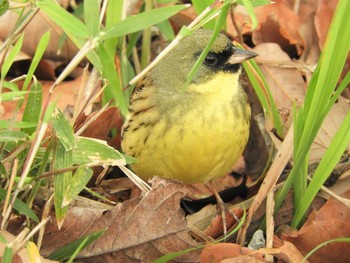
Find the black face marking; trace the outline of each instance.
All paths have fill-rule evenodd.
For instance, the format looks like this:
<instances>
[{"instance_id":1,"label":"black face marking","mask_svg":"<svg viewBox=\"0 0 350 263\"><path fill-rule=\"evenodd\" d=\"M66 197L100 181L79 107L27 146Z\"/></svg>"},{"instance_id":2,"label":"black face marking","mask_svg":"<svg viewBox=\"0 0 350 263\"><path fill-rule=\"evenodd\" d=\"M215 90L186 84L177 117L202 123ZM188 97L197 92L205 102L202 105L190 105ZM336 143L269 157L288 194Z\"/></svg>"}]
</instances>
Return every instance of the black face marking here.
<instances>
[{"instance_id":1,"label":"black face marking","mask_svg":"<svg viewBox=\"0 0 350 263\"><path fill-rule=\"evenodd\" d=\"M222 69L225 72L229 72L234 73L238 72L238 71L240 68L240 64L225 64Z\"/></svg>"},{"instance_id":2,"label":"black face marking","mask_svg":"<svg viewBox=\"0 0 350 263\"><path fill-rule=\"evenodd\" d=\"M227 63L227 61L231 55L233 55L235 50L234 50L232 45L227 45L225 49L219 53L211 51L208 53L206 58L205 58L203 63L205 67L209 68L215 71L221 71L235 73L240 69L240 64L231 64ZM199 52L195 54L196 59L200 56L201 52Z\"/></svg>"}]
</instances>

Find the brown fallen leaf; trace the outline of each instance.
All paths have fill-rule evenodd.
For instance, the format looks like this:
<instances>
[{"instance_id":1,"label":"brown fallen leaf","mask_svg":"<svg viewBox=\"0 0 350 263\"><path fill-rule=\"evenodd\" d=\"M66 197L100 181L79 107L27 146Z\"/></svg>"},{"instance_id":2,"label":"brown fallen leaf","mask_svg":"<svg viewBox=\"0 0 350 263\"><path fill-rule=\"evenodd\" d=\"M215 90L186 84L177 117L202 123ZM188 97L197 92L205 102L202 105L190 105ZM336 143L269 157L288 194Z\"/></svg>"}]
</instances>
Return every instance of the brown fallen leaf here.
<instances>
[{"instance_id":1,"label":"brown fallen leaf","mask_svg":"<svg viewBox=\"0 0 350 263\"><path fill-rule=\"evenodd\" d=\"M55 261L47 259L46 259L39 254L39 251L37 247L33 242L29 241L24 245L26 246L22 248L13 255L12 262L17 263L29 263L33 262L52 263L57 262L59 261ZM13 235L5 230L1 230L0 233L1 237L6 240L7 244L11 244L12 248L21 242L18 235L17 237ZM4 242L0 242L0 258L4 261L3 257L6 246Z\"/></svg>"},{"instance_id":2,"label":"brown fallen leaf","mask_svg":"<svg viewBox=\"0 0 350 263\"><path fill-rule=\"evenodd\" d=\"M121 128L123 123L123 119L117 107L109 107L100 114L97 118L92 121L89 125L81 134L81 136L99 139L107 141L108 144L116 149L120 149L120 136ZM75 130L77 130L87 122L94 118L95 112L94 112L87 116L83 114L79 116L75 125ZM112 136L112 131L114 131L114 136Z\"/></svg>"},{"instance_id":3,"label":"brown fallen leaf","mask_svg":"<svg viewBox=\"0 0 350 263\"><path fill-rule=\"evenodd\" d=\"M25 28L24 33L25 33L23 42L22 51L29 55L29 56L33 56L36 50L38 42L45 32L50 30L51 34L50 41L48 47L45 51L44 58L48 59L64 61L69 61L77 53L78 49L68 37L61 48L60 45L60 39L63 35L63 31L60 27L55 24L43 13L39 12L31 21ZM10 10L0 17L0 39L5 40L12 31L16 24L18 18L18 14Z\"/></svg>"},{"instance_id":4,"label":"brown fallen leaf","mask_svg":"<svg viewBox=\"0 0 350 263\"><path fill-rule=\"evenodd\" d=\"M298 231L290 231L282 235L283 240L286 240L292 243L305 255L319 244L329 240L341 237L350 237L350 209L340 202L332 198L330 198L324 206L320 210L312 212L302 228ZM310 258L310 262L320 263L333 262L349 262L350 254L350 244L346 242L337 242L335 243L331 243L317 250ZM345 195L346 199L350 197L350 190Z\"/></svg>"},{"instance_id":5,"label":"brown fallen leaf","mask_svg":"<svg viewBox=\"0 0 350 263\"><path fill-rule=\"evenodd\" d=\"M81 76L71 81L66 81L60 84L53 92L52 97L58 108L64 112L68 117L71 113L71 107L75 106L77 96L81 81L82 76ZM14 113L16 106L17 101L5 101L7 102L2 102L3 112L0 112L0 118L6 120L11 119ZM49 93L50 88L54 82L52 81L40 81L42 86L43 94L43 103L45 103ZM24 109L26 104L23 103L16 120L21 120ZM20 88L23 84L22 81L18 83ZM25 96L25 100L28 98Z\"/></svg>"},{"instance_id":6,"label":"brown fallen leaf","mask_svg":"<svg viewBox=\"0 0 350 263\"><path fill-rule=\"evenodd\" d=\"M78 207L71 207L67 215L61 231L58 231L56 224L53 222L47 226L42 249L43 255L48 255L58 248L63 246L85 235L98 231L102 229L106 229L105 233L95 242L83 250L78 256L82 258L94 257L97 262L103 258L112 257L111 262L116 262L120 255L124 254L125 258L129 257L133 260L140 260L148 262L157 258L161 255L194 247L200 245L190 237L184 213L180 207L180 199L186 194L186 188L181 184L173 181L158 179L153 180L153 189L143 197L135 198L121 203L109 210L101 209L93 209ZM197 258L199 252L193 252L181 257L191 260Z\"/></svg>"},{"instance_id":7,"label":"brown fallen leaf","mask_svg":"<svg viewBox=\"0 0 350 263\"><path fill-rule=\"evenodd\" d=\"M318 38L318 42L320 49L322 49L327 35L329 30L329 28L331 21L338 2L338 0L319 0L315 16L315 27Z\"/></svg>"},{"instance_id":8,"label":"brown fallen leaf","mask_svg":"<svg viewBox=\"0 0 350 263\"><path fill-rule=\"evenodd\" d=\"M293 104L300 106L304 100L306 88L306 84L299 69L297 68L297 64L293 63L286 53L282 51L278 45L273 43L264 43L256 46L253 51L259 54L257 60L268 84L270 90L284 123L285 131L289 128L292 121ZM319 162L341 124L347 113L350 109L350 105L347 100L342 97L340 97L330 110L321 127L311 148L310 155L310 163L315 163ZM350 151L350 144L348 148Z\"/></svg>"},{"instance_id":9,"label":"brown fallen leaf","mask_svg":"<svg viewBox=\"0 0 350 263\"><path fill-rule=\"evenodd\" d=\"M325 38L337 4L338 0L326 1L317 1L309 0L299 1L277 0L273 4L255 8L259 24L258 28L253 33L253 43L258 44L268 42L278 43L284 51L286 51L292 57L300 57L300 60L312 64L317 63ZM297 52L295 52L295 47Z\"/></svg>"},{"instance_id":10,"label":"brown fallen leaf","mask_svg":"<svg viewBox=\"0 0 350 263\"><path fill-rule=\"evenodd\" d=\"M189 6L191 7L186 8L170 18L171 24L175 33L178 33L183 26L187 26L198 16L193 6ZM234 6L233 14L234 20L238 28L240 34L251 34L251 27L252 25L250 17L245 7L241 5ZM227 17L227 25L226 32L230 35L236 38L238 36L238 32L233 24L232 18L229 14ZM219 7L221 4L218 0L210 6L213 8Z\"/></svg>"},{"instance_id":11,"label":"brown fallen leaf","mask_svg":"<svg viewBox=\"0 0 350 263\"><path fill-rule=\"evenodd\" d=\"M299 60L306 62L309 64L313 64L317 63L320 53L320 49L318 43L318 39L315 28L314 19L318 3L318 1L310 0L306 0L302 1L293 3L293 10L298 17L299 23L298 31L301 36L303 40L303 51Z\"/></svg>"},{"instance_id":12,"label":"brown fallen leaf","mask_svg":"<svg viewBox=\"0 0 350 263\"><path fill-rule=\"evenodd\" d=\"M310 163L315 163L319 161L328 147L335 134L338 130L343 120L350 109L350 105L348 101L340 96L336 103L335 103L326 117L321 127L311 148L310 155ZM346 149L350 150L350 144Z\"/></svg>"},{"instance_id":13,"label":"brown fallen leaf","mask_svg":"<svg viewBox=\"0 0 350 263\"><path fill-rule=\"evenodd\" d=\"M223 221L221 215L216 215L218 216L214 217L210 224L205 231L205 233L215 239L216 239L223 235ZM230 213L226 212L226 225L228 229L228 232L232 230L237 224L237 222ZM230 210L238 219L242 218L244 211L242 208L237 207Z\"/></svg>"},{"instance_id":14,"label":"brown fallen leaf","mask_svg":"<svg viewBox=\"0 0 350 263\"><path fill-rule=\"evenodd\" d=\"M292 112L293 104L299 106L303 103L305 95L306 85L300 72L287 54L282 50L280 46L274 43L264 43L256 46L253 51L259 54L257 60L268 84L270 90L279 111L284 114L283 119L286 130L288 129L291 123L293 115Z\"/></svg>"},{"instance_id":15,"label":"brown fallen leaf","mask_svg":"<svg viewBox=\"0 0 350 263\"><path fill-rule=\"evenodd\" d=\"M243 247L237 244L229 243L221 243L219 244L213 244L208 246L203 249L201 254L200 257L200 262L203 263L209 263L221 262L222 260L229 259L233 259L242 255L250 255L253 251L254 250L244 247ZM251 257L255 258L261 261L246 261L249 262L264 262L263 254L257 254L257 253Z\"/></svg>"},{"instance_id":16,"label":"brown fallen leaf","mask_svg":"<svg viewBox=\"0 0 350 263\"><path fill-rule=\"evenodd\" d=\"M292 4L288 1L277 0L273 3L275 4L267 5L255 8L255 12L259 23L258 27L253 31L252 35L252 39L255 44L259 44L269 42L273 42L279 44L283 50L289 54L293 54L295 48L291 45L295 45L298 51L298 54L301 54L304 48L304 42L302 36L300 35L299 28L301 24L298 16L293 10Z\"/></svg>"},{"instance_id":17,"label":"brown fallen leaf","mask_svg":"<svg viewBox=\"0 0 350 263\"><path fill-rule=\"evenodd\" d=\"M261 260L256 258L252 256L246 255L242 255L234 258L226 259L220 261L220 263L260 263L269 262L271 261Z\"/></svg>"},{"instance_id":18,"label":"brown fallen leaf","mask_svg":"<svg viewBox=\"0 0 350 263\"><path fill-rule=\"evenodd\" d=\"M283 242L282 242L281 246L273 248L263 248L255 251L250 254L250 255L254 255L255 253L272 255L283 262L296 263L300 263L304 257L303 256L300 252L292 243L285 241ZM309 262L305 261L305 263Z\"/></svg>"}]
</instances>

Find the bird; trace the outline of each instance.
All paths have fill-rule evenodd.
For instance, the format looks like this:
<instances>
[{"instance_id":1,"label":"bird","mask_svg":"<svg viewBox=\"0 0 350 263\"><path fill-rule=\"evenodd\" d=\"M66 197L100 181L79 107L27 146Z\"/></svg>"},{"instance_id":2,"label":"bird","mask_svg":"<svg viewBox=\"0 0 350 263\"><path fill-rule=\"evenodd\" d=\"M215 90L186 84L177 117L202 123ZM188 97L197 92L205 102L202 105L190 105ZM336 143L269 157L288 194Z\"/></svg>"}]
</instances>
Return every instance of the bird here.
<instances>
[{"instance_id":1,"label":"bird","mask_svg":"<svg viewBox=\"0 0 350 263\"><path fill-rule=\"evenodd\" d=\"M242 62L256 56L256 53L236 47L226 35L219 33L199 69L188 85L184 87L190 71L209 42L213 32L207 29L199 29L185 37L146 74L136 85L131 95L129 103L129 111L122 128L122 149L125 154L136 158L136 162L131 164L131 168L141 179L148 180L155 176L171 179L189 184L198 182L209 183L214 179L226 175L241 155L247 143L249 135L251 111L245 92L239 82Z\"/></svg>"}]
</instances>

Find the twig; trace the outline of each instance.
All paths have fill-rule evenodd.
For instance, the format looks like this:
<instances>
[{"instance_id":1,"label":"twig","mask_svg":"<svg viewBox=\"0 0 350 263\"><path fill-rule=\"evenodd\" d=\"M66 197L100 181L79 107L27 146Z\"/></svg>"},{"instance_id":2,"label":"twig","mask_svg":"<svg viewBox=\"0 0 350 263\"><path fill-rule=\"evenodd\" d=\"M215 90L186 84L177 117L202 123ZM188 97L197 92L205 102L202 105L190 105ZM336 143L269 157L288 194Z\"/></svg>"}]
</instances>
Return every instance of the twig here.
<instances>
[{"instance_id":1,"label":"twig","mask_svg":"<svg viewBox=\"0 0 350 263\"><path fill-rule=\"evenodd\" d=\"M251 221L253 215L271 190L275 185L280 175L291 158L293 151L293 138L294 134L293 129L293 125L291 125L287 134L280 148L276 154L275 159L270 168L256 196L255 197L253 202L248 212L247 217L242 228L239 230L238 240L242 246L245 241L247 231Z\"/></svg>"},{"instance_id":2,"label":"twig","mask_svg":"<svg viewBox=\"0 0 350 263\"><path fill-rule=\"evenodd\" d=\"M242 32L237 23L236 22L234 15L234 9L235 5L231 5L230 8L230 15L231 21L237 33L239 40L239 41L242 45L244 43L243 39Z\"/></svg>"}]
</instances>

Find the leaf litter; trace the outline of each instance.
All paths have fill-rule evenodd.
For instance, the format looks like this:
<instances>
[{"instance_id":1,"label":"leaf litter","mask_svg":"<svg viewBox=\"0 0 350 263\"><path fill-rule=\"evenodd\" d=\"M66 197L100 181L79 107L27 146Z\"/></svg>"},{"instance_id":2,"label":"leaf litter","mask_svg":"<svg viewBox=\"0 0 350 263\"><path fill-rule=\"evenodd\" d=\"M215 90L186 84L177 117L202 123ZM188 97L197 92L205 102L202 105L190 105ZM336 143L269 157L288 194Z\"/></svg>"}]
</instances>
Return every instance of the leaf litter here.
<instances>
[{"instance_id":1,"label":"leaf litter","mask_svg":"<svg viewBox=\"0 0 350 263\"><path fill-rule=\"evenodd\" d=\"M199 245L189 235L189 231L183 210L180 207L180 199L185 196L186 190L182 184L171 181L162 180L154 178L153 183L153 189L143 197L137 197L118 204L110 209L90 207L71 206L66 219L60 231L54 221L47 225L44 237L43 246L40 252L46 256L50 254L56 249L75 240L76 239L88 234L102 229L106 229L105 234L100 237L95 243L89 246L80 253L80 257L93 257L96 261L98 256L102 256L112 253L116 255L115 261L122 253L133 259L133 254L138 254L137 251L143 251L145 246L153 253L149 253L148 258L142 258L147 256L140 253L142 261L147 262L166 253L177 251ZM198 257L197 253L195 252L183 256L188 259ZM135 260L140 259L136 257Z\"/></svg>"},{"instance_id":2,"label":"leaf litter","mask_svg":"<svg viewBox=\"0 0 350 263\"><path fill-rule=\"evenodd\" d=\"M46 226L43 245L40 251L42 255L46 256L61 247L85 235L106 228L105 233L93 244L84 249L79 255L87 262L103 261L108 262L147 262L169 253L195 247L203 243L193 239L188 224L191 219L186 217L180 206L180 199L196 191L183 184L156 178L152 183L152 190L144 195L132 189L131 184L123 183L121 189L108 190L110 197L122 191L132 191L130 197L124 197L124 202L113 206L87 199L82 203L77 201L70 205L66 219L60 231L54 219ZM286 1L278 0L274 5L255 8L260 26L250 33L251 23L244 9L238 6L234 11L239 27L239 31L244 35L250 34L256 52L261 55L256 59L263 71L278 107L284 118L284 127L285 133L289 130L292 118L292 104L300 105L303 101L306 88L323 46L328 29L337 0L304 1L298 6L296 1ZM273 247L253 251L240 245L227 243L211 245L204 249L199 257L199 251L192 252L176 260L194 262L250 262L266 262L264 255L273 255L282 262L300 262L304 255L321 242L337 237L349 236L349 222L348 218L349 208L331 198L321 209L312 211L306 222L299 231L284 229L279 237L275 236ZM119 112L114 108L109 108L94 120L84 132L83 136L105 140L113 147L120 148L120 129L122 122ZM341 97L327 117L315 141L310 157L312 162L318 162L350 107L347 99ZM330 262L325 260L337 258L341 262L347 262L349 248L347 243L336 243L320 249L310 258L310 262ZM63 83L57 91L59 95L58 106L67 113L70 107L75 105L77 94L76 90L80 85L82 78L78 77L72 81ZM221 228L215 225L215 208L204 208L209 210L206 215L202 212L201 218L194 220L198 223L202 218L210 218L205 224L206 233L202 228L204 240L211 240L209 235L216 237ZM188 9L171 19L173 28L180 28L182 24L187 24L196 17L194 10ZM275 226L291 222L293 205L290 199L285 210L280 212L275 219ZM85 124L96 113L91 113L86 116L81 115L76 128ZM237 37L237 28L232 25L232 21L228 17L228 33ZM102 179L102 186L112 186L115 179ZM7 119L11 110L11 103L5 103L6 114L1 116ZM262 198L257 212L264 214L264 198ZM26 45L30 50L25 50L30 56L36 46ZM255 196L256 192L255 187L250 187L248 195ZM220 187L225 188L233 184L223 180ZM72 48L68 48L69 52L64 52L64 59L69 59ZM56 60L55 53L49 50L48 58ZM50 86L50 81L43 85L44 95ZM202 194L208 194L208 189L198 186ZM233 207L234 214L241 215L242 211ZM111 137L109 133L114 128L117 136ZM37 31L27 32L33 36L40 35ZM234 201L232 205L242 202L242 199ZM53 71L50 67L49 76L53 77ZM343 193L344 187L335 192ZM244 169L244 163L236 169ZM22 55L22 60L27 59L27 55ZM343 182L341 175L338 182ZM249 206L252 202L245 202Z\"/></svg>"}]
</instances>

